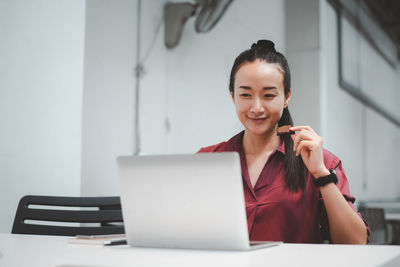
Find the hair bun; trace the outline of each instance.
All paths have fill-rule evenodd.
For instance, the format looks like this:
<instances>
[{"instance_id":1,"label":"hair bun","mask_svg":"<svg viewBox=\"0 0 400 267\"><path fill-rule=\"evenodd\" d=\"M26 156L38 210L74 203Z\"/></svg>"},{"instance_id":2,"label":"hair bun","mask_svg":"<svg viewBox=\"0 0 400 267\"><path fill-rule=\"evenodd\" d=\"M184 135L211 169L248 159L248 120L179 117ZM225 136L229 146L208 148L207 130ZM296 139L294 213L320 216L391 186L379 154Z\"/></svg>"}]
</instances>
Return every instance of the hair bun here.
<instances>
[{"instance_id":1,"label":"hair bun","mask_svg":"<svg viewBox=\"0 0 400 267\"><path fill-rule=\"evenodd\" d=\"M258 40L257 43L253 43L251 47L251 49L264 49L270 51L276 52L274 43L272 41L268 40Z\"/></svg>"}]
</instances>

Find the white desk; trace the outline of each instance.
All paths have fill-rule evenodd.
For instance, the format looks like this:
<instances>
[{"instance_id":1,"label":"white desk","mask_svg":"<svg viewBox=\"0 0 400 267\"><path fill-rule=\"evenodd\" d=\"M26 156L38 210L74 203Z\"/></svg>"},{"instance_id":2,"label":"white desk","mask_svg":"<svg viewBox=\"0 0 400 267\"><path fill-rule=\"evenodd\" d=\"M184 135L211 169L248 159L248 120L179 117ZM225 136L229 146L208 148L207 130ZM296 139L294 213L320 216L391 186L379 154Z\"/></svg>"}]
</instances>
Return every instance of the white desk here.
<instances>
[{"instance_id":1,"label":"white desk","mask_svg":"<svg viewBox=\"0 0 400 267\"><path fill-rule=\"evenodd\" d=\"M0 266L4 267L25 266L33 267L62 266L164 266L253 266L338 266L379 266L400 256L400 246L381 246L331 245L285 244L275 247L246 252L193 250L163 249L133 248L126 246L105 247L96 245L85 245L67 244L68 237L61 237L26 235L0 234Z\"/></svg>"}]
</instances>

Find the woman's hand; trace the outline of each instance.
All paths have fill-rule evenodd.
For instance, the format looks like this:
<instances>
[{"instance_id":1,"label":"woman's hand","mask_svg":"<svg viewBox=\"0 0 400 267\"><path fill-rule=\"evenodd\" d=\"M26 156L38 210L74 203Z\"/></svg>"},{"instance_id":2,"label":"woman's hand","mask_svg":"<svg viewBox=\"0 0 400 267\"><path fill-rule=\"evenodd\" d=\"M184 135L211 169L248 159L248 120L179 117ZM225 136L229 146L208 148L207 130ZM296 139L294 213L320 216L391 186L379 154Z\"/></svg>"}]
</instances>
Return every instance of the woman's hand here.
<instances>
[{"instance_id":1,"label":"woman's hand","mask_svg":"<svg viewBox=\"0 0 400 267\"><path fill-rule=\"evenodd\" d=\"M311 127L307 126L294 126L289 129L298 133L292 136L294 143L294 150L297 156L301 155L304 163L308 170L313 176L314 178L318 178L324 176L329 175L329 170L325 166L323 158L323 140Z\"/></svg>"},{"instance_id":2,"label":"woman's hand","mask_svg":"<svg viewBox=\"0 0 400 267\"><path fill-rule=\"evenodd\" d=\"M330 236L333 243L352 244L365 244L367 241L367 231L364 222L350 206L337 186L332 183L326 185L319 188L327 213L329 221ZM296 156L301 155L304 163L311 174L316 178L328 175L330 173L325 166L323 158L323 140L310 126L297 126L289 128L289 129L298 133L292 136L294 143L294 151L296 151Z\"/></svg>"}]
</instances>

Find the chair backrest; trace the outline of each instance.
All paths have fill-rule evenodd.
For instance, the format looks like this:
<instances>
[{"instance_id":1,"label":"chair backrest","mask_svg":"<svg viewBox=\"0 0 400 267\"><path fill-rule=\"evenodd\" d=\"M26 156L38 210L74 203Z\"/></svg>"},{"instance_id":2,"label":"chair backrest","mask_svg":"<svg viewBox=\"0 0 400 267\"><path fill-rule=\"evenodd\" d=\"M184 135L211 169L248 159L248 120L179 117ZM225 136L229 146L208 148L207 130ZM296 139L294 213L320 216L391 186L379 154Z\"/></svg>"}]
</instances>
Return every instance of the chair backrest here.
<instances>
[{"instance_id":1,"label":"chair backrest","mask_svg":"<svg viewBox=\"0 0 400 267\"><path fill-rule=\"evenodd\" d=\"M370 227L371 232L369 245L370 244L387 244L388 242L388 232L385 217L384 209L382 208L368 207L364 206L360 206L358 209L358 213L359 211L363 217L367 222Z\"/></svg>"},{"instance_id":2,"label":"chair backrest","mask_svg":"<svg viewBox=\"0 0 400 267\"><path fill-rule=\"evenodd\" d=\"M392 220L388 220L386 221L391 234L389 240L391 245L400 245L400 221L396 219Z\"/></svg>"},{"instance_id":3,"label":"chair backrest","mask_svg":"<svg viewBox=\"0 0 400 267\"><path fill-rule=\"evenodd\" d=\"M40 196L28 195L21 198L17 209L13 226L12 233L25 234L52 235L72 236L79 235L123 234L124 231L120 201L120 197L71 197L49 196ZM32 205L49 206L45 208L35 208L30 206ZM35 223L26 223L27 220ZM70 207L78 207L73 210ZM70 225L64 226L66 224Z\"/></svg>"}]
</instances>

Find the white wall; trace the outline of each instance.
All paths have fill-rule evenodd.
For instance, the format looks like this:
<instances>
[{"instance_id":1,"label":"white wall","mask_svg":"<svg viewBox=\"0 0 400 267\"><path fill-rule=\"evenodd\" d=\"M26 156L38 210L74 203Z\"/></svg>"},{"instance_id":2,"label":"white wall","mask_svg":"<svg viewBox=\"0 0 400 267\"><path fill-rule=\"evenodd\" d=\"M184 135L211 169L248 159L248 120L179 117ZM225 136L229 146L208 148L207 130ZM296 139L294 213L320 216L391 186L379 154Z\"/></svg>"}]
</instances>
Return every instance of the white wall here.
<instances>
[{"instance_id":1,"label":"white wall","mask_svg":"<svg viewBox=\"0 0 400 267\"><path fill-rule=\"evenodd\" d=\"M83 53L85 1L65 1L43 0L38 1L2 0L0 4L0 117L0 206L0 232L10 232L18 201L24 194L69 195L80 195L81 125L83 62Z\"/></svg>"},{"instance_id":2,"label":"white wall","mask_svg":"<svg viewBox=\"0 0 400 267\"><path fill-rule=\"evenodd\" d=\"M85 54L83 106L82 119L82 166L81 195L86 196L118 195L119 190L116 171L116 162L115 158L119 155L132 155L134 135L133 131L134 111L134 89L135 79L134 74L136 43L136 1L125 0L121 1L87 0L86 10Z\"/></svg>"},{"instance_id":3,"label":"white wall","mask_svg":"<svg viewBox=\"0 0 400 267\"><path fill-rule=\"evenodd\" d=\"M236 56L242 51L249 48L252 42L265 38L274 40L279 51L285 51L284 26L284 2L279 0L255 1L250 4L244 1L234 1L216 27L208 34L197 34L194 30L194 18L190 19L185 26L180 44L172 50L167 50L164 45L164 27L155 35L157 28L163 15L163 6L165 1L142 1L142 30L141 53L143 58L155 37L154 47L144 62L145 74L140 83L140 115L141 149L142 154L167 153L194 153L201 147L226 140L242 129L240 123L237 119L228 90L228 82L230 69ZM83 195L118 194L118 182L116 176L115 156L119 154L132 154L133 127L129 118L133 118L133 103L132 56L136 48L134 41L131 37L136 27L136 0L133 5L123 1L88 1L87 12L87 28L85 67L85 86L83 132L83 162L82 191ZM113 22L113 27L104 26L104 22ZM117 80L121 81L116 88L110 88ZM116 55L111 54L115 50L122 51ZM97 61L104 56L100 67ZM169 130L165 125L169 121ZM118 138L118 142L112 141Z\"/></svg>"},{"instance_id":4,"label":"white wall","mask_svg":"<svg viewBox=\"0 0 400 267\"><path fill-rule=\"evenodd\" d=\"M186 25L180 45L169 53L167 73L169 77L167 82L168 100L168 112L171 124L171 130L168 134L166 152L170 153L183 152L195 152L201 147L227 140L241 129L241 124L237 119L228 88L230 70L236 57L244 50L250 48L251 44L259 39L270 39L274 41L278 51L285 51L285 16L284 1L276 0L259 0L250 2L244 1L233 1L225 15L212 31L207 34L198 34L194 32L194 19L190 20Z\"/></svg>"},{"instance_id":5,"label":"white wall","mask_svg":"<svg viewBox=\"0 0 400 267\"><path fill-rule=\"evenodd\" d=\"M251 44L259 39L270 39L275 41L278 50L285 51L284 18L284 2L277 0L263 1L259 0L250 2L242 1L233 1L224 16L210 33L202 34L196 34L194 28L195 18L190 18L185 26L180 44L172 50L166 50L163 44L163 35L158 37L154 52L145 65L148 72L142 83L141 112L142 116L141 127L144 153L193 153L201 147L217 143L228 139L242 129L240 123L237 119L228 90L229 73L235 58L242 51L249 48ZM154 21L154 17L162 18L162 1L154 2L144 1L143 14L151 14L143 24ZM165 129L165 120L169 121L170 129Z\"/></svg>"},{"instance_id":6,"label":"white wall","mask_svg":"<svg viewBox=\"0 0 400 267\"><path fill-rule=\"evenodd\" d=\"M317 133L321 134L321 120L323 107L321 104L320 71L320 42L319 29L320 25L319 0L285 0L286 11L285 15L286 23L286 44L287 48L285 56L286 56L291 70L291 83L292 95L289 107L295 125L310 125Z\"/></svg>"}]
</instances>

